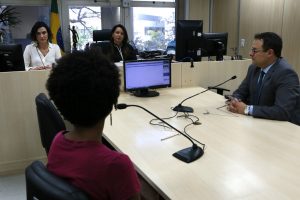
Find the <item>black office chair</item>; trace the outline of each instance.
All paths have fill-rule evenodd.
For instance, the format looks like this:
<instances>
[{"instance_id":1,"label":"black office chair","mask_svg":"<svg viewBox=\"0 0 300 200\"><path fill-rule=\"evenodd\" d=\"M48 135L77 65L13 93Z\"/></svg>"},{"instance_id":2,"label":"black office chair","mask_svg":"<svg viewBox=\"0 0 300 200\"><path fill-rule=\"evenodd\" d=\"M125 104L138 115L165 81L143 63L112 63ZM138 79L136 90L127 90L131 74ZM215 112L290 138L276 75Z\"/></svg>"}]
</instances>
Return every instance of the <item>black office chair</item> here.
<instances>
[{"instance_id":1,"label":"black office chair","mask_svg":"<svg viewBox=\"0 0 300 200\"><path fill-rule=\"evenodd\" d=\"M89 199L86 193L72 185L65 180L55 175L48 171L44 164L40 161L35 161L26 168L25 172L26 184L26 188L27 200L87 200Z\"/></svg>"},{"instance_id":2,"label":"black office chair","mask_svg":"<svg viewBox=\"0 0 300 200\"><path fill-rule=\"evenodd\" d=\"M44 93L40 93L35 99L37 114L40 133L41 139L42 144L45 149L47 154L48 154L52 141L55 136L58 132L62 130L66 130L66 128L64 122L62 118L55 107L52 103Z\"/></svg>"},{"instance_id":3,"label":"black office chair","mask_svg":"<svg viewBox=\"0 0 300 200\"><path fill-rule=\"evenodd\" d=\"M109 53L111 49L111 41L110 43L111 35L111 29L103 29L101 30L94 30L93 33L93 38L94 44L93 42L90 46L90 48L100 47L104 55L110 54Z\"/></svg>"},{"instance_id":4,"label":"black office chair","mask_svg":"<svg viewBox=\"0 0 300 200\"><path fill-rule=\"evenodd\" d=\"M93 41L97 42L102 41L110 41L111 37L111 29L103 29L101 30L94 30L93 33Z\"/></svg>"}]
</instances>

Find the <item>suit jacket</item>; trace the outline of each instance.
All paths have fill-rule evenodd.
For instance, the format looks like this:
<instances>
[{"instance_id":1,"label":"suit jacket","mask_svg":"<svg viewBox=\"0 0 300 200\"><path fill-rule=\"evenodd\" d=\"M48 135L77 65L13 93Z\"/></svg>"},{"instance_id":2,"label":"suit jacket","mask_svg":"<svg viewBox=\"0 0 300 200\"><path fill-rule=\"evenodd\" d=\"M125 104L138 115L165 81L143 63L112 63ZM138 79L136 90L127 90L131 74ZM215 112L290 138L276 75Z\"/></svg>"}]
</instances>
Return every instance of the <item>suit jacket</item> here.
<instances>
[{"instance_id":1,"label":"suit jacket","mask_svg":"<svg viewBox=\"0 0 300 200\"><path fill-rule=\"evenodd\" d=\"M265 75L263 81L259 99L258 103L255 98L256 96L256 89L258 80L260 73L260 68L254 65L253 64L249 66L248 71L246 77L243 81L239 87L232 95L249 105L253 105L253 110L252 114L254 118L255 117L278 120L290 121L291 122L300 125L300 92L299 79L297 74L292 68L286 61L285 59L279 58L277 60Z\"/></svg>"}]
</instances>

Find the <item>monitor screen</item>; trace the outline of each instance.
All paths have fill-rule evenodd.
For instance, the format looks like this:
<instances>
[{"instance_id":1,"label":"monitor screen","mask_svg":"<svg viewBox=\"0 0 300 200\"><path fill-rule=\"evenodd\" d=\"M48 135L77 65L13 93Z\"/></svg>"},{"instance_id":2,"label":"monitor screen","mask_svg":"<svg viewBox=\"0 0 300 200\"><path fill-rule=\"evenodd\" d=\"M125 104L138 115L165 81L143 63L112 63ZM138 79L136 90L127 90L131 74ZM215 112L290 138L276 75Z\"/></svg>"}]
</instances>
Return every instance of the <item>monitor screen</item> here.
<instances>
[{"instance_id":1,"label":"monitor screen","mask_svg":"<svg viewBox=\"0 0 300 200\"><path fill-rule=\"evenodd\" d=\"M211 45L206 45L207 47L208 48L203 50L205 51L202 51L202 56L207 56L211 57L212 56L216 56L216 60L223 60L223 55L226 55L227 53L227 47L228 33L226 32L222 32L224 33L203 33L202 37Z\"/></svg>"},{"instance_id":2,"label":"monitor screen","mask_svg":"<svg viewBox=\"0 0 300 200\"><path fill-rule=\"evenodd\" d=\"M24 71L25 69L24 61L23 56L22 45L20 44L0 44L0 72L15 71Z\"/></svg>"},{"instance_id":3,"label":"monitor screen","mask_svg":"<svg viewBox=\"0 0 300 200\"><path fill-rule=\"evenodd\" d=\"M170 59L155 59L151 60L147 60L125 61L124 64L124 87L125 91L133 91L134 96L144 97L148 97L157 96L160 94L156 91L149 91L149 89L153 89L167 87L171 87L171 64Z\"/></svg>"},{"instance_id":4,"label":"monitor screen","mask_svg":"<svg viewBox=\"0 0 300 200\"><path fill-rule=\"evenodd\" d=\"M201 20L177 20L176 23L176 51L175 53L177 62L178 61L190 61L191 57L194 61L198 61L201 60L201 55L199 55L199 51L197 51L197 49L191 47L191 44L194 44L196 39L197 40L202 37L203 27L203 21Z\"/></svg>"}]
</instances>

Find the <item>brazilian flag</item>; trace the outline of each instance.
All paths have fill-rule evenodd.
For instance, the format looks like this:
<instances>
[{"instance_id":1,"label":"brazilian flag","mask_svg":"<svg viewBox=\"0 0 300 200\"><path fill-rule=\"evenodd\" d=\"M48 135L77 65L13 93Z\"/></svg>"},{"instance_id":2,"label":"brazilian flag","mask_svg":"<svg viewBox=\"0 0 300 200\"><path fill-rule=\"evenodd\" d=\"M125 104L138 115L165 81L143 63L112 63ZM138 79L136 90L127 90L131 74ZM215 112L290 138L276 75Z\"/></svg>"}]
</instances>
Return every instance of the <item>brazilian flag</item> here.
<instances>
[{"instance_id":1,"label":"brazilian flag","mask_svg":"<svg viewBox=\"0 0 300 200\"><path fill-rule=\"evenodd\" d=\"M57 44L60 48L63 53L64 51L64 45L63 41L61 28L59 15L58 10L57 0L51 0L51 4L50 21L50 28L53 35L52 42L52 43Z\"/></svg>"}]
</instances>

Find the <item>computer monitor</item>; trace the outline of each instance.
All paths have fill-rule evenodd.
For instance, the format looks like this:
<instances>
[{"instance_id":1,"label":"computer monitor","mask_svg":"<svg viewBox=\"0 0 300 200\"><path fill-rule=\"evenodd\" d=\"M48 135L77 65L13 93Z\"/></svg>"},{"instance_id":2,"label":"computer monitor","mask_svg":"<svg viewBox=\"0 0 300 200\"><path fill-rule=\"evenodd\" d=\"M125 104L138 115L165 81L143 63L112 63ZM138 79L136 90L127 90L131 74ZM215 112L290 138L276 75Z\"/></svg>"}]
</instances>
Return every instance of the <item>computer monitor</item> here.
<instances>
[{"instance_id":1,"label":"computer monitor","mask_svg":"<svg viewBox=\"0 0 300 200\"><path fill-rule=\"evenodd\" d=\"M178 61L190 61L191 57L194 61L200 61L201 57L200 53L197 49L193 48L193 44L200 38L201 38L203 30L203 21L201 20L177 20L176 23L176 50L175 54L177 62Z\"/></svg>"},{"instance_id":2,"label":"computer monitor","mask_svg":"<svg viewBox=\"0 0 300 200\"><path fill-rule=\"evenodd\" d=\"M15 71L24 71L25 69L24 61L23 56L22 45L20 44L0 44L0 72Z\"/></svg>"},{"instance_id":3,"label":"computer monitor","mask_svg":"<svg viewBox=\"0 0 300 200\"><path fill-rule=\"evenodd\" d=\"M154 89L158 88L171 87L171 63L170 59L153 59L151 60L142 60L128 61L124 61L123 69L124 77L124 90L126 91L133 92L134 95L138 97L152 97L160 95L157 91L151 91L148 89Z\"/></svg>"},{"instance_id":4,"label":"computer monitor","mask_svg":"<svg viewBox=\"0 0 300 200\"><path fill-rule=\"evenodd\" d=\"M208 56L206 57L216 56L216 60L223 60L223 55L226 55L227 53L227 46L228 34L227 32L224 32L220 33L203 33L202 36L204 40L208 40L206 42L206 49L204 48L202 52L202 57Z\"/></svg>"}]
</instances>

